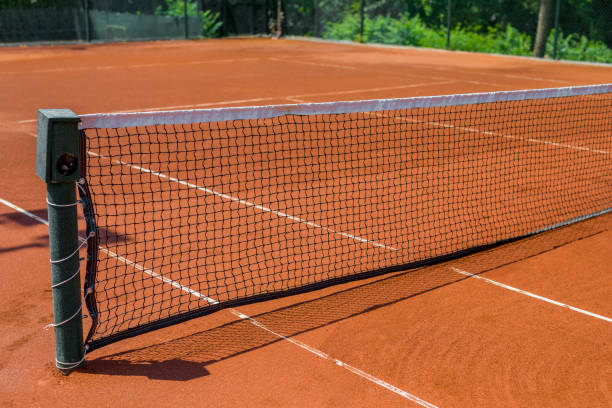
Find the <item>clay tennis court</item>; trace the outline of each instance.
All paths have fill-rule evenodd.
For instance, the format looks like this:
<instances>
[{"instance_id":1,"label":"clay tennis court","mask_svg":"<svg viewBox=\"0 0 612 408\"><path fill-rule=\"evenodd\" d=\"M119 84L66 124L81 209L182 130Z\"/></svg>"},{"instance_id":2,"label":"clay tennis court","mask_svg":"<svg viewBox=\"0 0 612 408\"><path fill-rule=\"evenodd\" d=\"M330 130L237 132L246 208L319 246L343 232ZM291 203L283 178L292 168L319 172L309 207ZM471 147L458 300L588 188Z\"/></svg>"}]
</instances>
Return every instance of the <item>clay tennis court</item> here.
<instances>
[{"instance_id":1,"label":"clay tennis court","mask_svg":"<svg viewBox=\"0 0 612 408\"><path fill-rule=\"evenodd\" d=\"M610 214L601 216L447 262L383 275L293 296L223 310L180 324L106 346L87 355L87 365L66 377L55 373L53 334L41 328L52 321L44 184L33 174L36 128L35 113L38 108L68 107L78 114L101 112L129 112L374 99L542 88L610 83L611 67L547 62L530 59L425 50L375 47L292 40L233 39L229 40L3 48L0 59L3 84L8 93L0 108L0 139L3 146L5 176L0 183L3 270L7 271L0 310L4 346L0 359L3 381L2 398L9 406L61 404L68 400L99 405L142 406L154 404L282 406L560 406L605 406L612 398L609 363L612 351L606 342L610 335ZM611 142L604 129L593 141L585 136L586 149L567 164L580 169L595 154L603 167L609 166ZM321 242L311 228L292 232L318 251L330 251L331 242ZM486 164L485 143L459 147L461 154L475 157L473 165ZM525 175L531 188L554 191L556 180ZM393 234L384 228L371 240L393 249ZM235 196L263 186L240 187L245 171L238 165ZM331 210L324 217L336 219L339 228L352 216ZM242 210L214 201L215 211L237 214ZM237 260L206 248L227 267ZM334 200L334 185L327 186L319 203ZM368 269L374 253L369 248L358 262ZM568 191L576 192L593 180L578 179ZM355 190L342 200L368 199ZM393 186L383 186L394 195L410 193ZM404 224L402 212L385 216ZM190 176L178 170L171 176L182 181ZM392 117L399 133L407 124ZM482 132L493 132L494 126L480 123ZM433 228L436 222L423 220L423 229ZM542 134L554 137L555 128L546 128ZM147 163L158 172L158 158ZM287 258L281 247L273 258ZM436 200L436 191L430 191L426 201ZM554 164L554 157L540 166L547 168ZM487 232L475 230L474 241ZM143 173L127 167L125 174ZM375 166L395 166L387 160ZM531 216L517 209L516 217ZM347 175L342 183L356 182ZM449 204L447 216L457 209ZM429 124L419 130L438 128ZM347 231L354 238L360 231ZM170 277L179 280L180 271Z\"/></svg>"}]
</instances>

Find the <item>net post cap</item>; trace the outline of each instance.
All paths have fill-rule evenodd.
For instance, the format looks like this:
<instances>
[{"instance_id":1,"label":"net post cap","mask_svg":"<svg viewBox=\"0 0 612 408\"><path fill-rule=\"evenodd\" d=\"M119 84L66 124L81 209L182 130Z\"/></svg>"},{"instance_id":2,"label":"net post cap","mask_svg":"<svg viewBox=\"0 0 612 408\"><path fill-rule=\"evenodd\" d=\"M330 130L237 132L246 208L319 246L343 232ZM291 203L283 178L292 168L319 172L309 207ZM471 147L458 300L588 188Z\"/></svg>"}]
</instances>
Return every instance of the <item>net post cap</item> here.
<instances>
[{"instance_id":1,"label":"net post cap","mask_svg":"<svg viewBox=\"0 0 612 408\"><path fill-rule=\"evenodd\" d=\"M38 114L36 158L36 173L45 183L62 183L76 181L79 177L79 135L78 124L81 118L69 109L39 109Z\"/></svg>"}]
</instances>

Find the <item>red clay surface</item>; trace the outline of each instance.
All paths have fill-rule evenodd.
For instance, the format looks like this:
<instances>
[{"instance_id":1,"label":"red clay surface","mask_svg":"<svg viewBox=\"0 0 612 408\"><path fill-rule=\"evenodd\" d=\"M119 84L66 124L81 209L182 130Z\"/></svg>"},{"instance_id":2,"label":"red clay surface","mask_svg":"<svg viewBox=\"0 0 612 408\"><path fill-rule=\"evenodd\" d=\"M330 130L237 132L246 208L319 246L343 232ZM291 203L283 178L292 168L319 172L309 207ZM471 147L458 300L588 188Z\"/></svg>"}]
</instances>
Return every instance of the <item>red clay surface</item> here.
<instances>
[{"instance_id":1,"label":"red clay surface","mask_svg":"<svg viewBox=\"0 0 612 408\"><path fill-rule=\"evenodd\" d=\"M611 323L456 273L454 267L606 317L612 317L611 289L612 217L605 216L447 264L343 285L316 292L238 308L278 335L224 311L106 347L89 355L87 367L64 378L53 369L53 334L41 328L52 320L46 227L0 203L0 264L4 279L0 291L0 404L6 406L49 406L53 405L136 406L166 405L207 406L418 406L405 395L409 393L439 407L487 406L609 406L612 400ZM0 180L0 197L46 219L43 183L34 175L35 109L69 107L79 114L112 111L170 109L364 99L549 87L612 82L612 68L463 53L262 39L237 39L213 41L168 42L0 49L0 82L6 96L0 102L0 140L3 176ZM281 338L278 334L311 346L310 351ZM402 390L394 392L363 372ZM339 365L334 358L362 371ZM315 348L329 357L313 354Z\"/></svg>"}]
</instances>

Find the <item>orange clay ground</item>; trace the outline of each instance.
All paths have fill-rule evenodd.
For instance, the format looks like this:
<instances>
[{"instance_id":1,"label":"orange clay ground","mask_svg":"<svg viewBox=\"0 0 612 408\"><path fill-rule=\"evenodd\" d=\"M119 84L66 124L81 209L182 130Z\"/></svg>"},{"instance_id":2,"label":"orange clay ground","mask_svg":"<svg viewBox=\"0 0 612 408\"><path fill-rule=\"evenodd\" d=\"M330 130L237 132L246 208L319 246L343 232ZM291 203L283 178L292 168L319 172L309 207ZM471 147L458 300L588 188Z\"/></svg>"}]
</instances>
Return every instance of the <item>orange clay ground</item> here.
<instances>
[{"instance_id":1,"label":"orange clay ground","mask_svg":"<svg viewBox=\"0 0 612 408\"><path fill-rule=\"evenodd\" d=\"M115 407L166 406L316 406L561 407L603 407L612 406L612 215L606 215L458 260L421 269L391 274L304 294L223 311L102 348L87 356L87 365L66 377L54 369L53 333L42 329L52 318L47 227L30 215L46 218L45 186L34 174L36 109L67 107L78 113L200 108L400 97L612 83L612 67L465 53L338 44L294 40L230 39L221 40L0 48L0 170L0 275L0 406L111 406ZM29 211L30 217L13 206ZM241 313L255 320L237 317Z\"/></svg>"}]
</instances>

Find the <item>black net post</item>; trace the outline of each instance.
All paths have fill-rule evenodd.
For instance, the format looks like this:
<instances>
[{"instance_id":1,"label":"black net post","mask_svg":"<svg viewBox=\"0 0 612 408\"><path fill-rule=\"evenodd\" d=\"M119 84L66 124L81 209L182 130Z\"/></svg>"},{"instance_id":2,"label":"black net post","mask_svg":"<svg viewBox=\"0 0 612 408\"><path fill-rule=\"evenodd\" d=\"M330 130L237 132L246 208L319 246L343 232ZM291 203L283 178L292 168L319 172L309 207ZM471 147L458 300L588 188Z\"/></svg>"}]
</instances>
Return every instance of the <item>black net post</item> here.
<instances>
[{"instance_id":1,"label":"black net post","mask_svg":"<svg viewBox=\"0 0 612 408\"><path fill-rule=\"evenodd\" d=\"M450 49L450 45L451 25L451 16L452 0L448 0L447 7L447 24L446 45L446 49Z\"/></svg>"},{"instance_id":2,"label":"black net post","mask_svg":"<svg viewBox=\"0 0 612 408\"><path fill-rule=\"evenodd\" d=\"M47 185L47 194L49 229L49 235L54 324L56 352L56 365L59 371L65 374L82 364L84 357L82 322L82 315L79 250L77 219L76 181L79 177L79 132L78 127L79 117L67 109L45 109L38 112L36 167L36 173Z\"/></svg>"},{"instance_id":3,"label":"black net post","mask_svg":"<svg viewBox=\"0 0 612 408\"><path fill-rule=\"evenodd\" d=\"M555 18L554 25L554 36L553 55L553 59L557 58L558 39L559 29L559 22L560 4L560 0L556 0Z\"/></svg>"}]
</instances>

